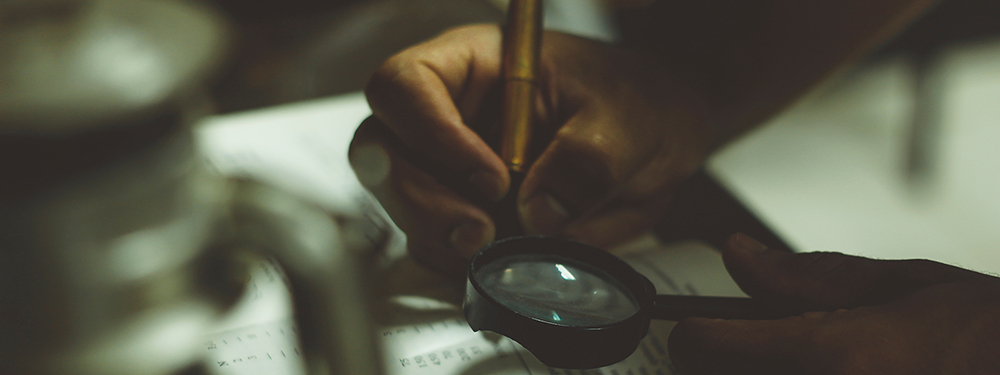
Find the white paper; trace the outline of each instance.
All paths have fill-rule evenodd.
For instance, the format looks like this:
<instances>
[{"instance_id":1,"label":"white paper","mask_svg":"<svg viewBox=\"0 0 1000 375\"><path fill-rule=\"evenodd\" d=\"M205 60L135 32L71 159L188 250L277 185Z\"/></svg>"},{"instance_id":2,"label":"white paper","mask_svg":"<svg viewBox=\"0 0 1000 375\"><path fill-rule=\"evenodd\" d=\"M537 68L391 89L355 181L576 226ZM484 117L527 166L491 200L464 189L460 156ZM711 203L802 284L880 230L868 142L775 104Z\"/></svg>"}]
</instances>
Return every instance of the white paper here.
<instances>
[{"instance_id":1,"label":"white paper","mask_svg":"<svg viewBox=\"0 0 1000 375\"><path fill-rule=\"evenodd\" d=\"M461 285L434 279L426 285L415 287L418 293L380 296L392 310L387 321L382 322L375 333L382 343L385 370L388 375L531 374L672 374L672 370L665 345L673 322L654 321L648 335L634 354L621 363L604 368L584 371L556 369L545 366L519 345L511 340L490 332L473 332L463 318L460 307ZM271 262L262 262L253 275L250 292L238 306L236 317L223 324L223 330L206 335L204 342L206 361L213 374L226 375L296 375L305 374L301 349L298 345L295 326L291 319L290 298L284 278ZM626 252L625 259L653 282L659 293L728 296L743 295L725 272L718 252L698 242L650 246L655 241L647 239L644 246ZM249 323L238 327L240 320Z\"/></svg>"},{"instance_id":2,"label":"white paper","mask_svg":"<svg viewBox=\"0 0 1000 375\"><path fill-rule=\"evenodd\" d=\"M548 368L512 340L487 332L473 332L464 320L460 308L464 285L436 278L410 262L408 272L387 271L386 278L397 278L381 297L376 332L382 343L385 372L390 375L529 374L598 374L613 375L672 374L666 348L671 322L654 321L649 334L634 354L623 362L606 368L585 371ZM197 130L199 141L208 160L224 173L250 177L271 183L332 210L350 211L369 206L361 203L370 198L355 178L347 161L347 148L357 126L370 112L362 95L350 95L266 110L210 119ZM262 261L251 276L250 291L231 316L214 332L207 333L204 340L206 364L214 374L227 375L247 374L304 375L304 364L291 315L291 298L279 269L270 262ZM640 272L648 276L660 293L730 296L743 295L727 275L717 251L697 242L667 245L648 237L616 251ZM397 257L405 253L401 231L394 227L394 239L388 253ZM406 264L405 254L395 265Z\"/></svg>"}]
</instances>

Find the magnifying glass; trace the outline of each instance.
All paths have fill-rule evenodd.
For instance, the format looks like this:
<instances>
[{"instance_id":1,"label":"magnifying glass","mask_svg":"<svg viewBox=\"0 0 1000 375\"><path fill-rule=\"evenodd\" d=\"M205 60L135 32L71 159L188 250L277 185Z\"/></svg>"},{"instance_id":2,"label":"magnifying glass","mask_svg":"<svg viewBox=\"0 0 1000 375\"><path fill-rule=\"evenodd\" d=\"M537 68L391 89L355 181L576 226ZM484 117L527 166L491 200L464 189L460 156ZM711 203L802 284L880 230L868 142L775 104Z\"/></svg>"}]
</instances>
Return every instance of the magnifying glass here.
<instances>
[{"instance_id":1,"label":"magnifying glass","mask_svg":"<svg viewBox=\"0 0 1000 375\"><path fill-rule=\"evenodd\" d=\"M657 295L654 285L645 277L619 258L598 248L569 240L544 237L513 237L490 244L473 256L470 266L463 309L466 319L474 331L485 330L496 332L517 341L546 365L557 368L582 369L602 367L619 362L633 353L647 332L651 319L679 321L689 317L736 319L774 319L798 315L806 311L801 307L761 301L749 298Z\"/></svg>"}]
</instances>

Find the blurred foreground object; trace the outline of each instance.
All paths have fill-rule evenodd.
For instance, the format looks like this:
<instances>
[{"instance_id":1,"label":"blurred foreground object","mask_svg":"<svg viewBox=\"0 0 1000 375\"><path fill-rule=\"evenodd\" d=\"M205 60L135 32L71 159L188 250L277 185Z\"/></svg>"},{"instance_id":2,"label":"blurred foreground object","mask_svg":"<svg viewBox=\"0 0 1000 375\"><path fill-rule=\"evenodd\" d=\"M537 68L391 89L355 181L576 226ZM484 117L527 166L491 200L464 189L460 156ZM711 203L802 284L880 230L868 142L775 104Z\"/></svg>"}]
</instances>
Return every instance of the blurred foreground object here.
<instances>
[{"instance_id":1,"label":"blurred foreground object","mask_svg":"<svg viewBox=\"0 0 1000 375\"><path fill-rule=\"evenodd\" d=\"M344 228L359 225L348 218L333 219L324 212L273 189L248 181L228 181L206 166L196 154L190 124L211 111L204 85L224 59L228 27L213 10L191 1L117 0L11 0L0 3L0 172L0 306L0 374L154 374L199 373L201 336L240 298L252 259L272 256L287 267L301 326L315 335L302 338L308 362L316 372L362 374L378 373L377 351L364 312L361 279L354 273L368 243L354 242Z\"/></svg>"}]
</instances>

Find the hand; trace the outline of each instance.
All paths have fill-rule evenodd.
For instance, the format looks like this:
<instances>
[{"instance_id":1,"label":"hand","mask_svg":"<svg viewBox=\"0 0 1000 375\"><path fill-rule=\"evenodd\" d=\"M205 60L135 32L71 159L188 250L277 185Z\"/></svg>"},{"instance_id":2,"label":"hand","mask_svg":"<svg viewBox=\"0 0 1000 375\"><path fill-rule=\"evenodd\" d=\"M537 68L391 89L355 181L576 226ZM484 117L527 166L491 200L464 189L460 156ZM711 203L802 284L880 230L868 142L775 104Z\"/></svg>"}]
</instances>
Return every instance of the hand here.
<instances>
[{"instance_id":1,"label":"hand","mask_svg":"<svg viewBox=\"0 0 1000 375\"><path fill-rule=\"evenodd\" d=\"M680 78L666 74L671 69L610 45L549 31L543 38L535 137L539 153L516 197L521 221L529 233L568 237L604 248L628 239L651 227L665 207L672 187L695 171L715 145L712 132L706 124L701 96ZM430 41L404 51L386 61L371 80L365 92L375 115L360 127L351 146L350 159L359 179L378 199L398 226L407 234L409 250L418 261L440 271L462 270L469 255L494 239L494 223L477 201L497 201L505 195L511 183L505 165L484 140L495 131L493 122L483 120L496 117L499 106L501 35L497 26L481 25L454 29ZM472 197L459 191L473 191Z\"/></svg>"},{"instance_id":2,"label":"hand","mask_svg":"<svg viewBox=\"0 0 1000 375\"><path fill-rule=\"evenodd\" d=\"M686 375L723 374L1000 374L1000 282L998 278L926 260L874 260L835 253L815 253L795 254L769 250L749 237L738 234L730 238L723 252L726 267L743 290L755 298L790 300L823 306L837 311L809 313L781 320L763 321L688 319L676 325L669 341L670 356L679 372Z\"/></svg>"}]
</instances>

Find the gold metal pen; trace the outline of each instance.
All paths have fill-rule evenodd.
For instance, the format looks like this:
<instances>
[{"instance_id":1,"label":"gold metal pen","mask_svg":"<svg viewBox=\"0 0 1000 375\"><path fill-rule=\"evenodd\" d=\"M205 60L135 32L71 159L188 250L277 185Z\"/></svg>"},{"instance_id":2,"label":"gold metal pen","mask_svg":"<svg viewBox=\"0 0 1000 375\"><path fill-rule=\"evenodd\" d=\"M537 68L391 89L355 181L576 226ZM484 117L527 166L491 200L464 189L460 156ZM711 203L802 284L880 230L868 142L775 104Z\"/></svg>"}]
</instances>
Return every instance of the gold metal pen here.
<instances>
[{"instance_id":1,"label":"gold metal pen","mask_svg":"<svg viewBox=\"0 0 1000 375\"><path fill-rule=\"evenodd\" d=\"M511 171L525 172L530 164L529 145L531 141L535 99L537 95L537 81L542 30L542 0L511 0L508 8L506 25L504 26L502 63L504 86L501 129L500 156Z\"/></svg>"},{"instance_id":2,"label":"gold metal pen","mask_svg":"<svg viewBox=\"0 0 1000 375\"><path fill-rule=\"evenodd\" d=\"M496 225L496 238L500 239L525 234L517 210L517 197L520 186L531 163L530 147L537 92L537 81L542 30L542 0L511 0L509 4L506 23L504 27L502 59L503 101L501 112L499 151L501 157L510 171L511 182L510 189L505 197L489 210Z\"/></svg>"}]
</instances>

